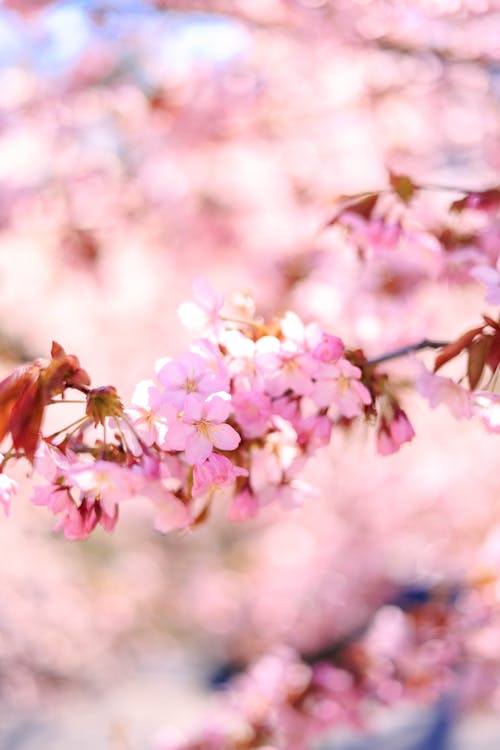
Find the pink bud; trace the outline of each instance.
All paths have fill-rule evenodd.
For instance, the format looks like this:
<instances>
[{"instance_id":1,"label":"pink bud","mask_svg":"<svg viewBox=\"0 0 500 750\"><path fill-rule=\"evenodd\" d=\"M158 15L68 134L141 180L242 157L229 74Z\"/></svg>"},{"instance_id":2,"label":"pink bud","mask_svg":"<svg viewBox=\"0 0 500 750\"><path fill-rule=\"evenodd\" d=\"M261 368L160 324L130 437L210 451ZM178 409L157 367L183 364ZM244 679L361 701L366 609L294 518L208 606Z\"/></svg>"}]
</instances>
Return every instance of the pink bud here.
<instances>
[{"instance_id":1,"label":"pink bud","mask_svg":"<svg viewBox=\"0 0 500 750\"><path fill-rule=\"evenodd\" d=\"M339 337L323 332L321 340L313 349L312 354L314 358L326 363L337 361L344 353L344 347L343 343Z\"/></svg>"}]
</instances>

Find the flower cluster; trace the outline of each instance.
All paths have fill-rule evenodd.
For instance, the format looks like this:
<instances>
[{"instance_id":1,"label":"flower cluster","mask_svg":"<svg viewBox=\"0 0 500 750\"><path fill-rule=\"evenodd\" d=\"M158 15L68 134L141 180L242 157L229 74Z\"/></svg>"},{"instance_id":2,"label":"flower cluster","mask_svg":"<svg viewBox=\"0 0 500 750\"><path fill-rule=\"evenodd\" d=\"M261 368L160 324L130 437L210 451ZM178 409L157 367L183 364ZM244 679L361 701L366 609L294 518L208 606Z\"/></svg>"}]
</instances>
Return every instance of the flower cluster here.
<instances>
[{"instance_id":1,"label":"flower cluster","mask_svg":"<svg viewBox=\"0 0 500 750\"><path fill-rule=\"evenodd\" d=\"M382 455L392 454L416 435L410 421L398 402L397 383L379 370L378 361L370 362L360 350L348 350L340 338L325 331L318 323L305 324L292 311L268 324L258 319L227 319L222 316L223 298L200 278L194 284L195 302L183 305L180 313L187 324L203 333L179 359L164 358L157 363L155 378L139 382L127 409L112 386L91 388L89 375L80 367L78 359L54 343L50 362L39 361L15 371L0 384L1 438L12 436L12 445L3 456L2 471L9 461L25 456L48 482L35 486L33 502L58 516L55 529L61 529L68 539L85 539L98 524L110 532L116 524L121 503L141 495L153 505L155 529L163 532L188 528L206 517L212 498L223 489L231 498L227 517L239 520L254 516L262 506L276 501L287 509L299 506L309 489L299 477L309 457L330 441L332 429L348 429L356 419L376 425L376 450ZM484 323L443 348L436 361L436 369L467 349L469 360L470 391L452 380L420 369L415 385L433 407L444 401L457 419L478 414L490 431L498 431L498 396L487 390L474 390L487 368L497 371L500 358L500 325L487 316ZM41 434L45 407L63 401L69 389L84 394L85 414L73 424L49 436ZM1 472L1 501L7 514L17 484Z\"/></svg>"},{"instance_id":2,"label":"flower cluster","mask_svg":"<svg viewBox=\"0 0 500 750\"><path fill-rule=\"evenodd\" d=\"M354 634L306 656L284 647L269 651L232 679L216 711L212 713L201 732L187 740L165 728L157 740L154 750L250 750L254 748L304 750L339 727L363 728L366 724L367 707L375 704L389 706L402 699L425 703L433 701L446 690L451 690L458 670L465 689L461 699L468 701L486 697L481 690L478 677L481 673L486 682L493 657L488 651L496 641L493 634L484 632L485 612L497 622L498 614L488 601L488 584L476 587L437 586L431 589L403 588L391 602L382 604ZM458 599L463 610L459 613L451 604Z\"/></svg>"},{"instance_id":3,"label":"flower cluster","mask_svg":"<svg viewBox=\"0 0 500 750\"><path fill-rule=\"evenodd\" d=\"M500 192L497 187L477 192L415 183L407 176L389 172L389 189L340 197L333 215L328 222L327 227L336 227L348 237L350 245L355 247L363 261L378 261L367 265L375 280L379 277L380 292L397 295L414 289L425 280L468 283L473 279L487 287L485 302L492 305L500 304L500 264L498 211L500 207ZM450 202L445 217L437 214L434 207L417 204L427 192L449 193L464 192L465 197ZM390 279L385 278L384 269L389 273Z\"/></svg>"}]
</instances>

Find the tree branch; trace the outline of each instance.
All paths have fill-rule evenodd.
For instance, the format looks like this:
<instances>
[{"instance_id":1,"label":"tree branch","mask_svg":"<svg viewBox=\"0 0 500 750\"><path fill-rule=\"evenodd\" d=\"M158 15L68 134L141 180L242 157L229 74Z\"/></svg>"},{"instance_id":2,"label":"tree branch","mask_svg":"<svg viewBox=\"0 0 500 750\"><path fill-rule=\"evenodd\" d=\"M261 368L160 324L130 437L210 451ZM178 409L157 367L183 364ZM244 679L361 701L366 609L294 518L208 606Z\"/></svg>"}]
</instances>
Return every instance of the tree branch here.
<instances>
[{"instance_id":1,"label":"tree branch","mask_svg":"<svg viewBox=\"0 0 500 750\"><path fill-rule=\"evenodd\" d=\"M420 350L428 348L437 349L442 348L450 343L446 341L439 341L424 339L419 342L402 347L369 360L365 364L365 366L372 366L401 357Z\"/></svg>"}]
</instances>

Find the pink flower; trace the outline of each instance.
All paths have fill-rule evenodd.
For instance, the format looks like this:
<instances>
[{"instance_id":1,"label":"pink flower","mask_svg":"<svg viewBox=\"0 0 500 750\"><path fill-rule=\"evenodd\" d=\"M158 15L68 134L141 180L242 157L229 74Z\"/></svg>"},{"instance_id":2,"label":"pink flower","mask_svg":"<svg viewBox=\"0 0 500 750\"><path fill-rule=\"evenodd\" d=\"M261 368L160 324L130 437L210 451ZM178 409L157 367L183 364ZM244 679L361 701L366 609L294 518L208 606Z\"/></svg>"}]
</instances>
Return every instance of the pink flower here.
<instances>
[{"instance_id":1,"label":"pink flower","mask_svg":"<svg viewBox=\"0 0 500 750\"><path fill-rule=\"evenodd\" d=\"M227 350L230 357L229 366L229 372L236 387L254 390L263 388L265 375L279 364L278 354L280 350L280 342L275 336L264 336L254 341L248 338L237 330L224 331L222 342Z\"/></svg>"},{"instance_id":2,"label":"pink flower","mask_svg":"<svg viewBox=\"0 0 500 750\"><path fill-rule=\"evenodd\" d=\"M319 408L329 408L337 416L352 418L361 414L364 405L369 405L372 399L368 389L360 382L361 370L346 359L341 359L335 364L323 364L317 374L311 398Z\"/></svg>"},{"instance_id":3,"label":"pink flower","mask_svg":"<svg viewBox=\"0 0 500 750\"><path fill-rule=\"evenodd\" d=\"M411 441L415 435L413 428L404 411L397 407L391 420L388 423L385 418L382 419L377 436L377 452L381 455L389 455L398 451L403 443Z\"/></svg>"},{"instance_id":4,"label":"pink flower","mask_svg":"<svg viewBox=\"0 0 500 750\"><path fill-rule=\"evenodd\" d=\"M297 398L288 396L282 396L272 401L272 410L273 416L277 416L289 422L293 426L300 421L301 417L300 408L300 403Z\"/></svg>"},{"instance_id":5,"label":"pink flower","mask_svg":"<svg viewBox=\"0 0 500 750\"><path fill-rule=\"evenodd\" d=\"M133 455L140 456L143 451L139 438L143 445L150 447L155 444L161 445L165 438L167 427L168 407L162 404L162 395L153 380L143 380L136 385L131 401L132 405L125 413L130 420L130 424L125 420L120 420L120 424L127 437L127 443Z\"/></svg>"},{"instance_id":6,"label":"pink flower","mask_svg":"<svg viewBox=\"0 0 500 750\"><path fill-rule=\"evenodd\" d=\"M195 299L195 302L187 302L180 305L179 312L179 316L183 324L189 329L214 331L217 335L224 329L219 314L224 302L222 294L211 287L205 278L199 277L194 280L192 285Z\"/></svg>"},{"instance_id":7,"label":"pink flower","mask_svg":"<svg viewBox=\"0 0 500 750\"><path fill-rule=\"evenodd\" d=\"M258 496L260 505L265 505L277 501L286 509L296 508L303 504L304 498L311 494L311 487L295 477L302 470L307 459L304 455L297 455L297 450L290 446L291 450L287 450L287 446L276 440L274 446L271 441L262 449L255 449L251 451L250 485L252 491Z\"/></svg>"},{"instance_id":8,"label":"pink flower","mask_svg":"<svg viewBox=\"0 0 500 750\"><path fill-rule=\"evenodd\" d=\"M114 506L107 510L102 506L99 500L88 498L79 493L79 501L75 500L71 493L71 487L67 484L52 484L48 485L35 487L33 502L36 505L48 507L55 516L61 514L54 527L56 532L62 529L65 537L70 540L85 540L99 523L108 531L112 531L118 519L118 507Z\"/></svg>"},{"instance_id":9,"label":"pink flower","mask_svg":"<svg viewBox=\"0 0 500 750\"><path fill-rule=\"evenodd\" d=\"M232 398L232 404L234 408L236 420L241 427L244 436L249 439L253 438L260 437L266 432L271 411L272 402L268 395L257 391L247 391L245 392L235 393Z\"/></svg>"},{"instance_id":10,"label":"pink flower","mask_svg":"<svg viewBox=\"0 0 500 750\"><path fill-rule=\"evenodd\" d=\"M161 486L161 482L150 483L143 489L142 494L152 501L155 509L154 521L153 522L154 528L162 533L167 533L173 530L186 528L192 524L193 520L190 510L176 495L165 488Z\"/></svg>"},{"instance_id":11,"label":"pink flower","mask_svg":"<svg viewBox=\"0 0 500 750\"><path fill-rule=\"evenodd\" d=\"M314 358L326 363L336 362L344 353L344 345L340 338L324 332L322 334L321 341L316 345L312 351L312 355Z\"/></svg>"},{"instance_id":12,"label":"pink flower","mask_svg":"<svg viewBox=\"0 0 500 750\"><path fill-rule=\"evenodd\" d=\"M433 409L442 403L446 405L455 418L459 419L462 418L470 419L472 415L471 398L470 392L466 390L449 378L436 375L428 371L423 367L416 380L415 385L417 391L428 400L430 407Z\"/></svg>"},{"instance_id":13,"label":"pink flower","mask_svg":"<svg viewBox=\"0 0 500 750\"><path fill-rule=\"evenodd\" d=\"M241 521L253 517L258 513L259 505L257 498L248 487L236 495L235 494L227 513L228 520Z\"/></svg>"},{"instance_id":14,"label":"pink flower","mask_svg":"<svg viewBox=\"0 0 500 750\"><path fill-rule=\"evenodd\" d=\"M109 461L98 460L91 463L77 463L70 466L65 473L66 480L69 485L82 491L84 499L93 501L98 500L103 509L108 516L114 516L117 504L125 499L129 499L136 494L139 486L139 477L132 470Z\"/></svg>"},{"instance_id":15,"label":"pink flower","mask_svg":"<svg viewBox=\"0 0 500 750\"><path fill-rule=\"evenodd\" d=\"M190 348L190 352L199 355L204 359L206 369L219 383L218 391L229 391L229 378L227 365L221 353L219 346L208 338L201 338L194 341Z\"/></svg>"},{"instance_id":16,"label":"pink flower","mask_svg":"<svg viewBox=\"0 0 500 750\"><path fill-rule=\"evenodd\" d=\"M103 508L99 501L93 501L89 499L84 499L80 506L76 506L69 493L66 493L66 506L62 511L63 514L54 527L54 531L56 532L62 529L66 539L71 540L82 540L86 539L99 523L106 531L111 532L114 528L118 519L118 509L116 506L110 514Z\"/></svg>"},{"instance_id":17,"label":"pink flower","mask_svg":"<svg viewBox=\"0 0 500 750\"><path fill-rule=\"evenodd\" d=\"M389 428L393 439L398 445L402 445L403 443L411 441L415 435L414 430L405 412L401 408L396 408L394 415L389 424Z\"/></svg>"},{"instance_id":18,"label":"pink flower","mask_svg":"<svg viewBox=\"0 0 500 750\"><path fill-rule=\"evenodd\" d=\"M500 304L500 261L499 259L496 269L486 266L478 266L470 271L471 276L478 281L486 285L488 289L485 301L490 304Z\"/></svg>"},{"instance_id":19,"label":"pink flower","mask_svg":"<svg viewBox=\"0 0 500 750\"><path fill-rule=\"evenodd\" d=\"M296 427L298 444L309 453L314 451L318 448L329 444L332 430L332 424L330 419L326 416L311 415L302 419Z\"/></svg>"},{"instance_id":20,"label":"pink flower","mask_svg":"<svg viewBox=\"0 0 500 750\"><path fill-rule=\"evenodd\" d=\"M186 398L184 410L180 419L171 425L166 437L165 446L167 450L184 450L187 462L196 465L204 462L211 453L214 447L223 450L233 450L238 447L241 439L238 433L229 425L224 422L228 418L231 408L230 403L216 395L208 402L203 403L196 397L191 394Z\"/></svg>"},{"instance_id":21,"label":"pink flower","mask_svg":"<svg viewBox=\"0 0 500 750\"><path fill-rule=\"evenodd\" d=\"M54 515L62 514L54 528L54 532L62 529L67 539L86 539L98 523L110 532L114 527L118 517L118 503L136 494L140 482L139 478L132 470L108 461L101 460L84 462L76 460L73 454L65 455L55 447L42 443L37 453L36 468L50 480L50 485L35 487L33 501L34 505L45 505Z\"/></svg>"},{"instance_id":22,"label":"pink flower","mask_svg":"<svg viewBox=\"0 0 500 750\"><path fill-rule=\"evenodd\" d=\"M402 226L398 223L391 223L380 217L367 220L355 213L347 210L342 214L342 223L346 226L350 228L354 239L362 248L374 251L382 251L393 250L398 244L402 236Z\"/></svg>"},{"instance_id":23,"label":"pink flower","mask_svg":"<svg viewBox=\"0 0 500 750\"><path fill-rule=\"evenodd\" d=\"M484 425L489 432L500 433L500 395L498 394L486 391L477 391L472 395L473 412L480 417Z\"/></svg>"},{"instance_id":24,"label":"pink flower","mask_svg":"<svg viewBox=\"0 0 500 750\"><path fill-rule=\"evenodd\" d=\"M212 493L224 485L234 482L238 476L247 476L249 471L234 465L228 458L217 453L212 452L206 460L201 464L195 466L193 472L193 485L192 494L194 498L198 497L208 491Z\"/></svg>"},{"instance_id":25,"label":"pink flower","mask_svg":"<svg viewBox=\"0 0 500 750\"><path fill-rule=\"evenodd\" d=\"M297 315L291 312L287 312L281 322L281 328L284 338L281 342L277 340L273 350L261 355L256 356L256 363L258 370L264 378L264 388L273 397L279 397L289 390L295 394L303 396L308 395L312 392L313 384L313 377L319 368L319 361L311 355L311 350L321 341L322 331L317 322L305 326Z\"/></svg>"},{"instance_id":26,"label":"pink flower","mask_svg":"<svg viewBox=\"0 0 500 750\"><path fill-rule=\"evenodd\" d=\"M38 506L45 506L55 515L64 511L68 505L78 506L70 494L68 486L50 484L48 485L39 485L34 487L34 494L31 502Z\"/></svg>"},{"instance_id":27,"label":"pink flower","mask_svg":"<svg viewBox=\"0 0 500 750\"><path fill-rule=\"evenodd\" d=\"M281 396L290 389L295 395L309 395L313 389L313 378L318 368L318 363L309 353L296 353L282 348L279 354L272 359L263 357L259 358L259 364L261 368L267 366L268 370L265 376L265 390L273 397Z\"/></svg>"},{"instance_id":28,"label":"pink flower","mask_svg":"<svg viewBox=\"0 0 500 750\"><path fill-rule=\"evenodd\" d=\"M0 502L3 506L6 517L10 515L10 503L13 496L18 492L19 486L17 482L3 473L0 473Z\"/></svg>"},{"instance_id":29,"label":"pink flower","mask_svg":"<svg viewBox=\"0 0 500 750\"><path fill-rule=\"evenodd\" d=\"M43 441L39 445L36 454L34 467L36 471L50 481L55 483L57 480L64 476L65 471L69 469L78 460L76 455L70 451L63 453L57 448Z\"/></svg>"},{"instance_id":30,"label":"pink flower","mask_svg":"<svg viewBox=\"0 0 500 750\"><path fill-rule=\"evenodd\" d=\"M193 520L189 507L180 500L175 493L185 484L187 467L176 456L164 455L161 460L156 456L143 455L140 462L132 468L137 480L136 494L140 495L151 501L154 507L154 528L164 534L176 529L182 529L192 524Z\"/></svg>"},{"instance_id":31,"label":"pink flower","mask_svg":"<svg viewBox=\"0 0 500 750\"><path fill-rule=\"evenodd\" d=\"M227 378L218 376L208 369L206 360L197 354L188 351L177 360L172 360L163 365L158 374L158 379L164 388L164 400L174 405L178 410L182 410L187 397L192 394L203 400L213 393L223 391L227 388Z\"/></svg>"}]
</instances>

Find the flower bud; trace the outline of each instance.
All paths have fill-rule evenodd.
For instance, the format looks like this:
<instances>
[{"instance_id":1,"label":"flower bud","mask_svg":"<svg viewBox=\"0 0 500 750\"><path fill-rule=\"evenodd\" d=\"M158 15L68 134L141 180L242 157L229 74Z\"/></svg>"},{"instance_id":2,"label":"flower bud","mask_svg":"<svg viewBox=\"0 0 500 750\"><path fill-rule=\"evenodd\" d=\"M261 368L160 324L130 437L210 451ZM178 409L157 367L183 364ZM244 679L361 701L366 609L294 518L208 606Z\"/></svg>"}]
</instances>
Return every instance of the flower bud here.
<instances>
[{"instance_id":1,"label":"flower bud","mask_svg":"<svg viewBox=\"0 0 500 750\"><path fill-rule=\"evenodd\" d=\"M86 415L93 419L95 425L101 424L102 425L107 417L120 417L123 413L123 406L115 388L112 386L104 386L97 388L91 389L88 394L87 398Z\"/></svg>"}]
</instances>

